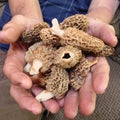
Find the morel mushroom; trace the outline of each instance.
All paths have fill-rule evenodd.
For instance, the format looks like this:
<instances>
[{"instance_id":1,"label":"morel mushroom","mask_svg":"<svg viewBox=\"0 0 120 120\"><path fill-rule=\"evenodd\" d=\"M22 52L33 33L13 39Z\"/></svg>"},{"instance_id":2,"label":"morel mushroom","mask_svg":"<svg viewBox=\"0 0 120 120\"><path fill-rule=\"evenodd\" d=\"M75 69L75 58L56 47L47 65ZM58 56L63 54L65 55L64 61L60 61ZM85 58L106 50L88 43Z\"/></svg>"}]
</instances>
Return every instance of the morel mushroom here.
<instances>
[{"instance_id":1,"label":"morel mushroom","mask_svg":"<svg viewBox=\"0 0 120 120\"><path fill-rule=\"evenodd\" d=\"M67 17L61 24L60 22L60 27L61 29L65 29L69 27L72 27L80 30L84 30L85 31L88 27L89 23L86 16L82 14L75 14L75 15Z\"/></svg>"},{"instance_id":2,"label":"morel mushroom","mask_svg":"<svg viewBox=\"0 0 120 120\"><path fill-rule=\"evenodd\" d=\"M45 45L49 45L56 46L56 47L60 45L60 40L59 36L53 35L53 34L50 28L45 28L41 30L40 33L40 37Z\"/></svg>"},{"instance_id":3,"label":"morel mushroom","mask_svg":"<svg viewBox=\"0 0 120 120\"><path fill-rule=\"evenodd\" d=\"M41 93L36 96L36 99L39 101L44 101L54 97L58 99L62 98L67 92L69 87L68 88L69 84L69 76L67 71L61 67L57 66L55 66L55 65L51 67L51 71L46 74L44 74L43 78L44 80L42 84L42 86L45 85L43 86L47 89L45 90ZM38 83L36 84L41 84L41 81ZM38 76L35 78L39 79ZM40 76L40 80L42 77L43 76ZM44 82L46 84L43 84Z\"/></svg>"},{"instance_id":4,"label":"morel mushroom","mask_svg":"<svg viewBox=\"0 0 120 120\"><path fill-rule=\"evenodd\" d=\"M71 69L69 73L70 79L70 84L74 90L79 90L83 84L84 84L89 71L91 66L97 63L97 58L96 58L91 61L88 60L84 57L82 57L77 65Z\"/></svg>"},{"instance_id":5,"label":"morel mushroom","mask_svg":"<svg viewBox=\"0 0 120 120\"><path fill-rule=\"evenodd\" d=\"M81 50L78 49L68 45L69 46L61 47L55 51L54 60L54 64L55 64L62 67L63 68L70 68L75 66L79 61L82 56L82 54Z\"/></svg>"},{"instance_id":6,"label":"morel mushroom","mask_svg":"<svg viewBox=\"0 0 120 120\"><path fill-rule=\"evenodd\" d=\"M28 63L25 68L26 72L30 71L28 72L32 75L38 74L39 72L39 71L43 73L50 69L50 65L51 66L53 61L53 57L54 49L50 46L46 46L41 43L43 42L38 42L40 43L36 43L30 47L29 48L27 52L26 53L25 57L25 61Z\"/></svg>"},{"instance_id":7,"label":"morel mushroom","mask_svg":"<svg viewBox=\"0 0 120 120\"><path fill-rule=\"evenodd\" d=\"M40 31L44 28L49 28L50 27L49 24L48 24L45 22L37 24L34 26L34 27L29 30L23 32L21 36L21 39L23 42L30 43L40 42L41 40L40 35Z\"/></svg>"},{"instance_id":8,"label":"morel mushroom","mask_svg":"<svg viewBox=\"0 0 120 120\"><path fill-rule=\"evenodd\" d=\"M57 66L53 66L51 70L51 72L50 76L47 76L46 85L46 90L52 93L52 95L53 93L55 97L58 98L58 99L63 97L68 90L69 81L69 77L67 71L66 70L62 68Z\"/></svg>"}]
</instances>

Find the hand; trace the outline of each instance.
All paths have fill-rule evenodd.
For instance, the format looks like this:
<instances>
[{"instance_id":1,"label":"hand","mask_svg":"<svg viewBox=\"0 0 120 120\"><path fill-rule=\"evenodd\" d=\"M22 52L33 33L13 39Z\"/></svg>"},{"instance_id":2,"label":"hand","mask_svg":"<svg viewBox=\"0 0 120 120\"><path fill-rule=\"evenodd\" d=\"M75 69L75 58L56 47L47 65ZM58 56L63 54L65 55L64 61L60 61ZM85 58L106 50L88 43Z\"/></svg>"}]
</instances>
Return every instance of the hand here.
<instances>
[{"instance_id":1,"label":"hand","mask_svg":"<svg viewBox=\"0 0 120 120\"><path fill-rule=\"evenodd\" d=\"M66 117L69 118L74 118L76 115L78 111L78 105L80 109L80 112L86 115L90 114L94 111L95 107L96 94L102 94L105 90L108 84L109 78L109 66L105 58L100 58L99 62L94 66L89 74L85 84L84 85L79 92L76 92L72 90L68 92L67 96L63 99L57 102L58 101L51 100L44 102L43 104L46 108L47 109L53 113L56 113L59 109L58 102L59 102L60 107L64 105L64 112ZM23 71L24 61L23 57L24 59L25 48L24 50L22 45L21 47L19 42L15 44L11 44L5 64L4 71L5 73L11 81L12 82L11 89L11 94L18 103L21 106L26 109L31 111L36 114L41 112L42 106L41 104L37 102L34 98L28 91L29 87L30 89L32 84L30 78L21 71ZM88 32L93 35L102 39L107 43L114 46L116 44L114 32L109 25L106 24L101 22L99 24L98 20L97 22L91 20L91 23ZM14 26L10 27L8 23L3 29L3 32L0 33L0 40L1 40L6 43L9 43L9 41L16 41L21 32L26 28L29 28L31 24L30 23L32 22L21 22L16 28L16 24L13 24L14 22L12 22L12 24ZM36 87L33 87L33 91L37 94L41 90ZM14 27L18 30L20 24L20 31L16 34ZM110 33L108 37L107 38L105 33L103 32L107 29L107 34ZM102 31L101 30L104 26L104 24L107 28ZM33 20L33 25L37 22ZM95 28L99 28L97 30L93 29ZM8 38L8 34L9 32L10 36ZM11 35L15 35L15 38L14 36L12 37ZM32 102L33 106L30 106ZM24 27L21 27L21 23L22 25ZM10 28L12 29L12 31L11 32ZM15 52L16 49L17 55ZM20 74L20 77L17 76ZM52 102L52 106L51 108L51 104ZM19 21L14 20L17 22ZM107 41L110 40L111 38L111 41ZM100 26L103 25L102 27ZM18 45L17 47L15 46ZM15 72L10 72L13 71ZM15 73L17 74L12 74Z\"/></svg>"},{"instance_id":2,"label":"hand","mask_svg":"<svg viewBox=\"0 0 120 120\"><path fill-rule=\"evenodd\" d=\"M106 59L104 57L100 57L98 63L94 65L89 73L85 83L79 91L80 92L76 92L73 90L69 91L66 97L60 101L59 101L61 106L64 106L64 113L67 118L72 119L77 115L78 111L79 110L82 114L87 115L88 115L92 114L95 108L96 100L96 94L100 94L104 93L108 85L109 79L110 68L108 63ZM107 44L112 45L110 46L115 46L117 43L117 39L115 35L115 32L112 26L102 22L103 21L97 20L95 20L91 18L89 18L90 25L87 31L88 33L101 39Z\"/></svg>"},{"instance_id":3,"label":"hand","mask_svg":"<svg viewBox=\"0 0 120 120\"><path fill-rule=\"evenodd\" d=\"M40 103L34 98L29 89L32 87L32 82L30 78L25 74L24 75L23 69L25 64L24 57L26 51L26 47L18 41L19 35L26 29L28 29L33 25L39 22L39 18L38 20L34 19L26 18L23 16L18 15L18 16L13 17L11 21L4 26L2 31L0 33L0 41L3 43L10 43L10 47L8 51L7 57L5 61L4 68L4 72L5 74L11 82L11 86L10 91L11 95L21 107L30 111L35 114L38 114L42 112L42 108L44 107L50 111L51 113L55 113L58 112L59 108L58 102L52 99L46 102Z\"/></svg>"}]
</instances>

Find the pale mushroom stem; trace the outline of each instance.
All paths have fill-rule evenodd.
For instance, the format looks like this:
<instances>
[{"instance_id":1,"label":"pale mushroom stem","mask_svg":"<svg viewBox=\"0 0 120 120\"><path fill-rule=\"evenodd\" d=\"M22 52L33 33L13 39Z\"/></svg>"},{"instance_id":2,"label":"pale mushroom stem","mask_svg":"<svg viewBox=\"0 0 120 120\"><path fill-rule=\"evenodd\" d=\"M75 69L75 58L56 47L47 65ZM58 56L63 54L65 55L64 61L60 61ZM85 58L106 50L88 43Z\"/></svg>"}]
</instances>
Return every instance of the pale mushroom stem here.
<instances>
[{"instance_id":1,"label":"pale mushroom stem","mask_svg":"<svg viewBox=\"0 0 120 120\"><path fill-rule=\"evenodd\" d=\"M24 68L24 71L28 73L30 72L31 64L29 63L28 62Z\"/></svg>"},{"instance_id":2,"label":"pale mushroom stem","mask_svg":"<svg viewBox=\"0 0 120 120\"><path fill-rule=\"evenodd\" d=\"M52 25L51 29L53 33L54 34L60 37L62 37L64 33L64 31L60 29L58 21L55 17L53 20L52 18Z\"/></svg>"},{"instance_id":3,"label":"pale mushroom stem","mask_svg":"<svg viewBox=\"0 0 120 120\"><path fill-rule=\"evenodd\" d=\"M35 59L34 58L30 71L30 75L35 75L39 73L39 70L43 65L42 61Z\"/></svg>"},{"instance_id":4,"label":"pale mushroom stem","mask_svg":"<svg viewBox=\"0 0 120 120\"><path fill-rule=\"evenodd\" d=\"M49 92L46 90L43 91L39 94L36 96L36 98L39 102L48 100L54 97L54 95L50 92Z\"/></svg>"}]
</instances>

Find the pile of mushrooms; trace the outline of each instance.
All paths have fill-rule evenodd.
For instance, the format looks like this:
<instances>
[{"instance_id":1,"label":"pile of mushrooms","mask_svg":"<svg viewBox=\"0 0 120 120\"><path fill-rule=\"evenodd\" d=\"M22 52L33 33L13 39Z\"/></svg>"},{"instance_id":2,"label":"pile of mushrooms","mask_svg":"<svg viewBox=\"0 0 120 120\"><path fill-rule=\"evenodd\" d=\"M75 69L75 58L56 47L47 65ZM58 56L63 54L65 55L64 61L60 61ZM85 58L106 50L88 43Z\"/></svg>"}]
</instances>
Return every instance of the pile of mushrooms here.
<instances>
[{"instance_id":1,"label":"pile of mushrooms","mask_svg":"<svg viewBox=\"0 0 120 120\"><path fill-rule=\"evenodd\" d=\"M37 84L44 88L44 91L37 96L36 97L37 100L42 101L47 100L54 97L54 98L59 99L64 97L65 95L71 88L75 90L79 90L85 82L87 76L90 69L92 65L96 64L100 56L109 56L113 54L114 50L111 46L107 45L100 39L90 35L89 34L85 32L89 25L89 23L85 15L76 14L65 19L62 23L58 23L57 19L53 19L52 22L52 27L51 27L46 23L41 23L34 26L34 27L27 31L23 32L22 37L22 41L23 41L30 44L30 46L27 51L25 57L26 65L24 69L25 72L30 76L33 81L38 81ZM92 55L93 59L88 61L87 57Z\"/></svg>"}]
</instances>

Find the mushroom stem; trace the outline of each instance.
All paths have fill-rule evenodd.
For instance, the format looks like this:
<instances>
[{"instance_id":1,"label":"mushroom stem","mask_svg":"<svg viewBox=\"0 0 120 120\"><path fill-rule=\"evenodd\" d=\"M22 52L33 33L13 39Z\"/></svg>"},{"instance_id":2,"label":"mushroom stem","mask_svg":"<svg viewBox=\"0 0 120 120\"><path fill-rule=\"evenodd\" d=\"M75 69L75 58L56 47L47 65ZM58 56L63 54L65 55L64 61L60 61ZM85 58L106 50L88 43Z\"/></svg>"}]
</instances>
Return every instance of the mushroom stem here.
<instances>
[{"instance_id":1,"label":"mushroom stem","mask_svg":"<svg viewBox=\"0 0 120 120\"><path fill-rule=\"evenodd\" d=\"M24 68L24 71L28 73L30 72L31 64L29 63L28 62Z\"/></svg>"},{"instance_id":2,"label":"mushroom stem","mask_svg":"<svg viewBox=\"0 0 120 120\"><path fill-rule=\"evenodd\" d=\"M39 74L39 70L43 65L42 61L36 59L34 60L33 61L30 71L30 75L34 75Z\"/></svg>"},{"instance_id":3,"label":"mushroom stem","mask_svg":"<svg viewBox=\"0 0 120 120\"><path fill-rule=\"evenodd\" d=\"M39 94L36 96L36 98L39 102L48 100L54 97L54 95L50 92L49 92L46 90L43 91Z\"/></svg>"},{"instance_id":4,"label":"mushroom stem","mask_svg":"<svg viewBox=\"0 0 120 120\"><path fill-rule=\"evenodd\" d=\"M52 25L51 29L53 33L54 34L60 37L62 37L64 33L64 31L60 29L58 21L55 17L53 20L52 18Z\"/></svg>"}]
</instances>

